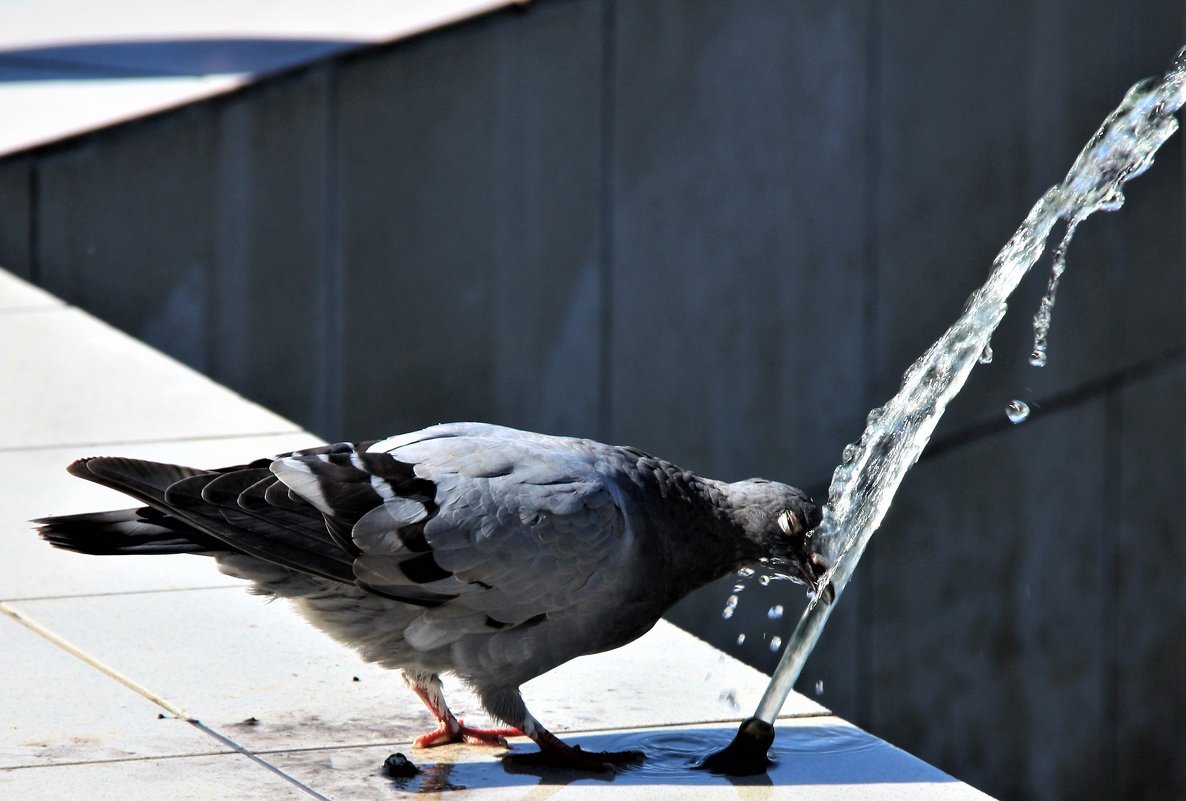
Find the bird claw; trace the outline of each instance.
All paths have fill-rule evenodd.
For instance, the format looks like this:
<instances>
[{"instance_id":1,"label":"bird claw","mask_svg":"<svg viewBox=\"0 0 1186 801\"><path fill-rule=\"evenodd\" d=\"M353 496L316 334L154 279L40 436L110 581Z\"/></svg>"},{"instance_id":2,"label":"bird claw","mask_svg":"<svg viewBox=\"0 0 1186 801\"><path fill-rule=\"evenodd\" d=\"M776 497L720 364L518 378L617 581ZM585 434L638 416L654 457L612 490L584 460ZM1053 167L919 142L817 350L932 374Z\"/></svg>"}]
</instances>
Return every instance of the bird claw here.
<instances>
[{"instance_id":1,"label":"bird claw","mask_svg":"<svg viewBox=\"0 0 1186 801\"><path fill-rule=\"evenodd\" d=\"M507 728L485 729L467 726L460 719L454 728L443 722L436 730L417 737L413 740L413 745L418 748L427 748L446 744L462 742L470 744L507 747L506 737L523 736L522 732L515 728Z\"/></svg>"},{"instance_id":2,"label":"bird claw","mask_svg":"<svg viewBox=\"0 0 1186 801\"><path fill-rule=\"evenodd\" d=\"M458 721L461 725L460 733L464 742L479 745L494 745L504 747L508 745L507 738L525 736L519 729L511 727L504 728L486 729L473 728L465 726L463 721Z\"/></svg>"}]
</instances>

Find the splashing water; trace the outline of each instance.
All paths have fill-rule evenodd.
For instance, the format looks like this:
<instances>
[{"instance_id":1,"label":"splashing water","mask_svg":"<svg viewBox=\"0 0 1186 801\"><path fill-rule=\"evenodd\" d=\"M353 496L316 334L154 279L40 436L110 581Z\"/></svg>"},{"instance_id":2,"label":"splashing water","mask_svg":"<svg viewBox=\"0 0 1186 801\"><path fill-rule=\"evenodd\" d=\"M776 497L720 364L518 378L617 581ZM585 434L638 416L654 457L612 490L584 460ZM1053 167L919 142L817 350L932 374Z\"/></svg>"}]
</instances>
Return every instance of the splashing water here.
<instances>
[{"instance_id":1,"label":"splashing water","mask_svg":"<svg viewBox=\"0 0 1186 801\"><path fill-rule=\"evenodd\" d=\"M1031 411L1029 405L1020 400L1013 400L1006 406L1006 416L1013 424L1019 424L1028 419Z\"/></svg>"},{"instance_id":2,"label":"splashing water","mask_svg":"<svg viewBox=\"0 0 1186 801\"><path fill-rule=\"evenodd\" d=\"M739 601L738 595L734 594L727 599L726 604L722 612L722 619L728 620L732 618L734 614Z\"/></svg>"},{"instance_id":3,"label":"splashing water","mask_svg":"<svg viewBox=\"0 0 1186 801\"><path fill-rule=\"evenodd\" d=\"M871 536L881 522L904 475L920 455L950 400L959 392L972 368L990 354L989 339L1005 313L1007 298L1043 252L1048 235L1059 219L1067 220L1067 232L1055 251L1053 273L1035 320L1034 361L1045 363L1047 332L1058 282L1065 269L1066 249L1079 223L1098 210L1118 210L1124 201L1122 184L1150 168L1155 152L1179 127L1173 116L1186 100L1186 48L1182 49L1162 79L1148 79L1133 86L1081 152L1063 182L1047 191L998 255L986 283L970 297L963 314L905 373L900 391L888 403L870 413L867 426L858 444L848 446L833 476L821 525L815 530L833 564L828 576L839 598ZM754 716L772 724L836 604L820 604L817 597L807 606Z\"/></svg>"}]
</instances>

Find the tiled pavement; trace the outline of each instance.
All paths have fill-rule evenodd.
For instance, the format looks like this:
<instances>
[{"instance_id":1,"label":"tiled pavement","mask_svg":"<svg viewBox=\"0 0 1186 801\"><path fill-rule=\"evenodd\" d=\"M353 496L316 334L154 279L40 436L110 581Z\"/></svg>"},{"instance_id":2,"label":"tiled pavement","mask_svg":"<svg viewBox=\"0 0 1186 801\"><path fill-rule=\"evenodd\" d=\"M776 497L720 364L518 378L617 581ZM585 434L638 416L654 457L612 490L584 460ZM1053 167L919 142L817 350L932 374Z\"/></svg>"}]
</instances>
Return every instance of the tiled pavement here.
<instances>
[{"instance_id":1,"label":"tiled pavement","mask_svg":"<svg viewBox=\"0 0 1186 801\"><path fill-rule=\"evenodd\" d=\"M314 443L296 426L6 273L0 273L0 371L6 386L0 397L0 655L0 797L13 799L388 798L420 793L495 799L623 797L941 799L980 798L984 795L837 718L806 697L793 695L775 743L776 765L766 776L734 781L687 769L690 759L725 744L765 687L765 676L665 623L626 648L569 663L525 686L525 696L535 715L574 741L598 748L643 747L649 760L614 777L528 772L502 766L497 748L454 746L413 752L409 738L429 726L428 716L394 674L369 665L314 630L282 603L269 604L249 595L202 557L101 558L58 551L37 539L27 521L30 517L120 506L121 496L65 474L66 463L87 454L129 454L203 465L226 464ZM406 751L425 772L412 780L392 781L378 771L383 759L394 751ZM459 712L484 719L471 694L452 686L449 694Z\"/></svg>"}]
</instances>

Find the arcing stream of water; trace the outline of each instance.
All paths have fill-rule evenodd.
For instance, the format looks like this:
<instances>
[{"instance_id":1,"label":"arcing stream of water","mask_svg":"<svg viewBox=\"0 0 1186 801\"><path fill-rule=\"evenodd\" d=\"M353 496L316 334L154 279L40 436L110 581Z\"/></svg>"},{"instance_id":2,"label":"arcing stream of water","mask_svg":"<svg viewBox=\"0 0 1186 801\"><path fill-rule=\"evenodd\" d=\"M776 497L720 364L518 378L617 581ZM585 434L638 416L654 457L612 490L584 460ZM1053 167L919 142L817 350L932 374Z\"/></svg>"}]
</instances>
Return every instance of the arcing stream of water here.
<instances>
[{"instance_id":1,"label":"arcing stream of water","mask_svg":"<svg viewBox=\"0 0 1186 801\"><path fill-rule=\"evenodd\" d=\"M1005 314L1007 299L1045 249L1047 236L1059 220L1067 220L1066 233L1055 251L1053 274L1035 321L1035 347L1030 363L1040 366L1046 359L1046 336L1058 281L1064 269L1066 249L1079 223L1097 210L1118 210L1124 201L1122 184L1148 169L1158 148L1179 128L1174 115L1186 100L1186 48L1182 49L1162 79L1148 79L1133 86L1080 153L1064 181L1046 192L997 256L987 282L970 296L963 314L905 373L900 391L887 404L871 412L859 443L846 447L842 461L833 474L822 522L812 535L823 540L832 564L829 577L838 600L869 540L886 513L904 475L917 460L951 399L959 392L972 368L986 355L990 337ZM731 746L705 760L706 767L728 773L756 773L766 769L766 750L773 741L773 722L820 635L835 603L819 603L818 596L807 605L753 718L745 722Z\"/></svg>"}]
</instances>

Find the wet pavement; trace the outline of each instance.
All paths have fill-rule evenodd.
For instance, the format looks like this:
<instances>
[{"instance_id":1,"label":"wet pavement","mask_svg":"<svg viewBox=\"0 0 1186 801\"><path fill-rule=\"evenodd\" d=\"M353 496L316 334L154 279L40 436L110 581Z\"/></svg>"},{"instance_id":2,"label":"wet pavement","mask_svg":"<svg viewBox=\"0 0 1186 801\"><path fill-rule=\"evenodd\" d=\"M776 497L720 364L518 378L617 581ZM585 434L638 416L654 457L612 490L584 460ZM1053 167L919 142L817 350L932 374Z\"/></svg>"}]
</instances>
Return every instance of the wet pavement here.
<instances>
[{"instance_id":1,"label":"wet pavement","mask_svg":"<svg viewBox=\"0 0 1186 801\"><path fill-rule=\"evenodd\" d=\"M767 677L665 622L624 649L575 660L525 685L524 696L536 716L570 741L598 750L641 749L647 759L613 773L587 774L504 765L505 748L464 746L413 750L410 738L432 727L428 715L395 674L365 663L312 628L283 603L264 603L199 556L103 558L58 551L39 540L27 522L30 517L125 506L121 495L68 476L63 467L79 455L128 454L211 467L316 443L293 424L6 273L0 273L0 368L8 387L0 397L0 682L0 797L29 799L396 798L417 795L513 799L618 797L944 799L985 797L946 774L831 715L818 703L794 693L779 725L769 773L737 780L691 769L694 760L726 745L765 687ZM445 686L455 710L473 724L489 720L470 693L447 679ZM406 754L421 771L409 779L390 779L381 765L395 751ZM510 751L532 751L529 741L516 740Z\"/></svg>"}]
</instances>

